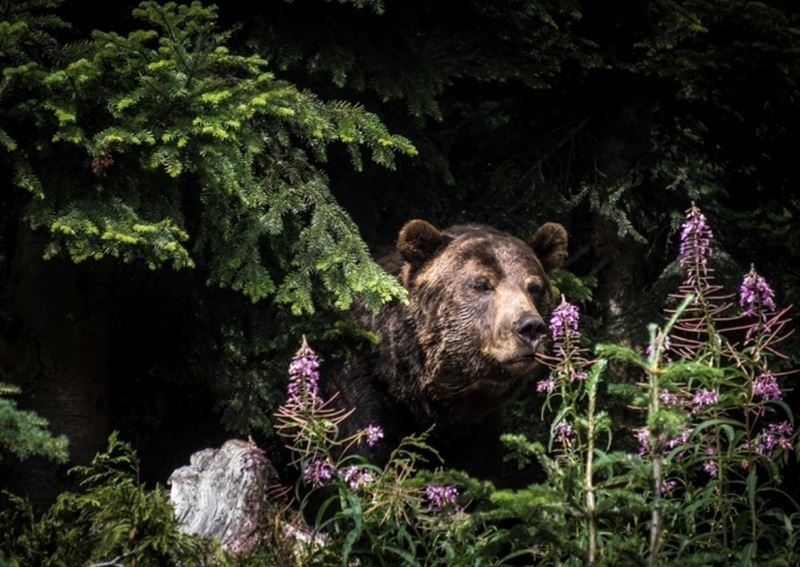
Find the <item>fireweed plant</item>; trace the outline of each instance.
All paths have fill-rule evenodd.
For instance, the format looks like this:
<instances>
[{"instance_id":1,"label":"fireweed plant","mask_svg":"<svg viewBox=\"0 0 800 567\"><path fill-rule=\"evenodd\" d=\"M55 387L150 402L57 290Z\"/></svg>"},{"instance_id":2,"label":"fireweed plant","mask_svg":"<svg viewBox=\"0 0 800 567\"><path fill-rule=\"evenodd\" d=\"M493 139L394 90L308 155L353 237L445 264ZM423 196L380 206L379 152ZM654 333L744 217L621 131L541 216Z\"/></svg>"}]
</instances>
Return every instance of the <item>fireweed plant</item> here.
<instances>
[{"instance_id":1,"label":"fireweed plant","mask_svg":"<svg viewBox=\"0 0 800 567\"><path fill-rule=\"evenodd\" d=\"M784 378L794 371L783 370L787 357L778 350L788 336L789 308L777 309L771 287L753 266L740 285L738 299L716 283L708 261L713 251L713 233L700 209L691 205L681 231L680 261L686 276L673 300L682 300L680 307L666 310L671 316L670 326L655 334L646 364L649 383L647 434L639 434L641 457L652 464L653 509L649 547L652 564L663 554L667 558L703 560L707 562L748 564L769 560L798 564L798 507L782 489L781 467L796 443L793 412L782 399ZM661 499L669 504L661 510Z\"/></svg>"},{"instance_id":2,"label":"fireweed plant","mask_svg":"<svg viewBox=\"0 0 800 567\"><path fill-rule=\"evenodd\" d=\"M388 463L382 468L369 463L354 450L360 445L372 446L383 441L384 434L380 424L370 424L348 437L341 434L341 425L353 412L335 408L335 397L323 399L318 388L320 360L304 339L302 345L290 364L287 400L276 413L276 431L284 438L301 475L297 483L296 497L302 511L313 513L312 525L308 530L287 524L283 530L283 537L296 540L295 557L298 565L448 565L497 564L481 559L493 555L486 550L496 544L498 531L488 526L477 527L480 522L465 512L459 500L459 490L448 478L460 478L457 473L418 471L422 462L437 455L425 442L425 435L407 437L393 452ZM460 474L465 483L474 482Z\"/></svg>"},{"instance_id":3,"label":"fireweed plant","mask_svg":"<svg viewBox=\"0 0 800 567\"><path fill-rule=\"evenodd\" d=\"M794 450L797 439L792 411L782 399L787 377L786 356L778 350L787 336L788 308L778 309L769 283L752 268L742 282L738 296L726 294L715 281L709 260L713 252L713 232L701 210L692 204L682 225L679 261L685 277L666 312L668 320L662 328L651 324L649 344L643 353L623 345L597 345L597 359L591 362L580 345L578 308L562 299L550 322L554 351L542 360L552 368L549 377L537 383L537 391L546 396L545 408L555 412L548 451L517 436L505 437L514 451L537 455L548 474L548 481L527 491L540 498L536 504L563 527L555 542L530 546L531 555L548 564L614 564L618 562L709 565L753 564L757 561L780 565L798 565L799 506L782 489L781 467ZM609 384L606 392L627 397L630 407L641 412L642 425L632 432L637 452L611 450L611 423L607 413L597 410L598 384L610 360L633 364L642 379L635 384ZM507 492L495 501L512 501L515 495ZM572 544L565 545L564 534L570 535ZM538 530L529 530L531 540Z\"/></svg>"}]
</instances>

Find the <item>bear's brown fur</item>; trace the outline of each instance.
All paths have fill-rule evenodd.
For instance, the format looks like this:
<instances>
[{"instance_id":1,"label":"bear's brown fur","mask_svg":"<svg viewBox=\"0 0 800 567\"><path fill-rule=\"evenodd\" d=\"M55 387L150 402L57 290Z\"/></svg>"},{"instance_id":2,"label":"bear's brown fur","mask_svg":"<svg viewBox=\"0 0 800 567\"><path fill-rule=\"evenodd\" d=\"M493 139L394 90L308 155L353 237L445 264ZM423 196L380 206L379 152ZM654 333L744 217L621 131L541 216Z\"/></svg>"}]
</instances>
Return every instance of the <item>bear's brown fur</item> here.
<instances>
[{"instance_id":1,"label":"bear's brown fur","mask_svg":"<svg viewBox=\"0 0 800 567\"><path fill-rule=\"evenodd\" d=\"M354 356L342 369L323 378L326 393L340 392L340 404L356 409L350 421L354 429L374 423L383 427L387 435L381 446L390 451L404 435L425 430L433 424L441 446L460 436L469 444L479 443L477 434L527 382L536 368L535 354L542 351L546 328L545 320L554 302L547 273L565 261L568 234L560 224L546 223L526 242L485 225L458 225L442 231L425 221L412 219L400 231L396 248L403 262L398 277L408 291L408 303L392 302L376 314L361 313L358 321L381 336L379 344L372 352ZM371 456L383 461L388 454L379 452Z\"/></svg>"}]
</instances>

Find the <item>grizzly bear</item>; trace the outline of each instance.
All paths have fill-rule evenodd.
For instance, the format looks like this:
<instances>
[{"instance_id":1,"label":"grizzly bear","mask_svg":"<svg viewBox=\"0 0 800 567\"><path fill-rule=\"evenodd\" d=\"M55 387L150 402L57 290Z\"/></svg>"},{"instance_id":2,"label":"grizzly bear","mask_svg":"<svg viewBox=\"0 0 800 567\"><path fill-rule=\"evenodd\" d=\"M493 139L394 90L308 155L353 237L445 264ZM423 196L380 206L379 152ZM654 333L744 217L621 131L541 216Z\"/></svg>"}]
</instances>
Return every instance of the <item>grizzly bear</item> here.
<instances>
[{"instance_id":1,"label":"grizzly bear","mask_svg":"<svg viewBox=\"0 0 800 567\"><path fill-rule=\"evenodd\" d=\"M493 426L506 403L517 395L523 386L530 383L537 364L536 355L544 350L547 327L545 320L554 301L547 273L563 264L567 249L567 232L561 224L545 223L525 242L507 233L482 225L458 225L442 231L423 220L412 220L402 227L397 242L398 277L409 293L407 302L394 301L376 313L360 312L357 321L380 336L379 344L369 352L352 357L340 371L323 376L323 390L327 396L339 391L338 404L355 410L348 422L353 430L375 424L382 427L386 436L367 456L381 465L404 436L434 427L430 443L442 453L448 466L465 469L480 476L498 462L490 462L499 450L497 427Z\"/></svg>"}]
</instances>

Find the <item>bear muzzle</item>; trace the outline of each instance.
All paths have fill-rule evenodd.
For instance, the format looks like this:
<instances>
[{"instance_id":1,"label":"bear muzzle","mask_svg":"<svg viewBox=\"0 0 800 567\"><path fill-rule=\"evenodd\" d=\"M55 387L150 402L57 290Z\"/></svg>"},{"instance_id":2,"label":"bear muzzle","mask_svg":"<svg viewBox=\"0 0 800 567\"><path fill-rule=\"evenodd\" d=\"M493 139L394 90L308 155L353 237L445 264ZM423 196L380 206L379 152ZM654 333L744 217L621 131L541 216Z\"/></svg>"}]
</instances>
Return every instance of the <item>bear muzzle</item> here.
<instances>
[{"instance_id":1,"label":"bear muzzle","mask_svg":"<svg viewBox=\"0 0 800 567\"><path fill-rule=\"evenodd\" d=\"M506 323L505 332L501 333L487 352L503 369L513 375L525 374L531 372L537 364L536 356L544 350L544 340L547 329L546 325L541 316L534 312L526 311L510 323Z\"/></svg>"}]
</instances>

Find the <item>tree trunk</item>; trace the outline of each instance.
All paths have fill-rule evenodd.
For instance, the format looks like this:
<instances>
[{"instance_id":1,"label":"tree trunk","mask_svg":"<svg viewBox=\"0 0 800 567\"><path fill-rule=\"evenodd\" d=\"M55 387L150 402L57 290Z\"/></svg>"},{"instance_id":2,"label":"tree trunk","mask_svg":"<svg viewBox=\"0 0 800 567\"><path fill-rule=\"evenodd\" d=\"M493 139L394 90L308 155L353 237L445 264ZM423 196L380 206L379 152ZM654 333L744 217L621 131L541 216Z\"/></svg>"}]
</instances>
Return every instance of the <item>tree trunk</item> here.
<instances>
[{"instance_id":1,"label":"tree trunk","mask_svg":"<svg viewBox=\"0 0 800 567\"><path fill-rule=\"evenodd\" d=\"M595 213L592 236L593 250L596 257L602 259L604 267L598 277L598 286L594 297L603 310L603 336L616 341L625 341L631 337L627 316L641 294L642 284L642 274L645 258L645 246L629 237L620 238L615 223Z\"/></svg>"},{"instance_id":2,"label":"tree trunk","mask_svg":"<svg viewBox=\"0 0 800 567\"><path fill-rule=\"evenodd\" d=\"M107 353L110 317L109 289L112 273L111 261L93 262L77 265L62 259L46 261L42 258L44 239L21 222L10 278L5 310L13 322L13 332L6 340L0 362L6 375L23 390L19 406L33 410L49 421L52 434L64 434L69 438L70 464L86 463L100 450L104 449L109 431ZM63 472L45 460L34 457L16 465L11 469L10 490L29 497L37 508L47 505L65 486Z\"/></svg>"},{"instance_id":3,"label":"tree trunk","mask_svg":"<svg viewBox=\"0 0 800 567\"><path fill-rule=\"evenodd\" d=\"M595 296L596 302L603 307L604 335L610 339L623 341L629 338L630 329L626 326L626 316L641 294L645 257L647 246L630 236L620 237L618 223L594 210L591 241L595 258L601 259L602 270L598 275L599 284ZM625 179L638 162L650 151L650 127L651 119L648 110L634 103L623 103L610 119L605 135L598 145L597 166L605 182L606 188L597 190L608 190ZM625 207L622 201L615 206Z\"/></svg>"}]
</instances>

